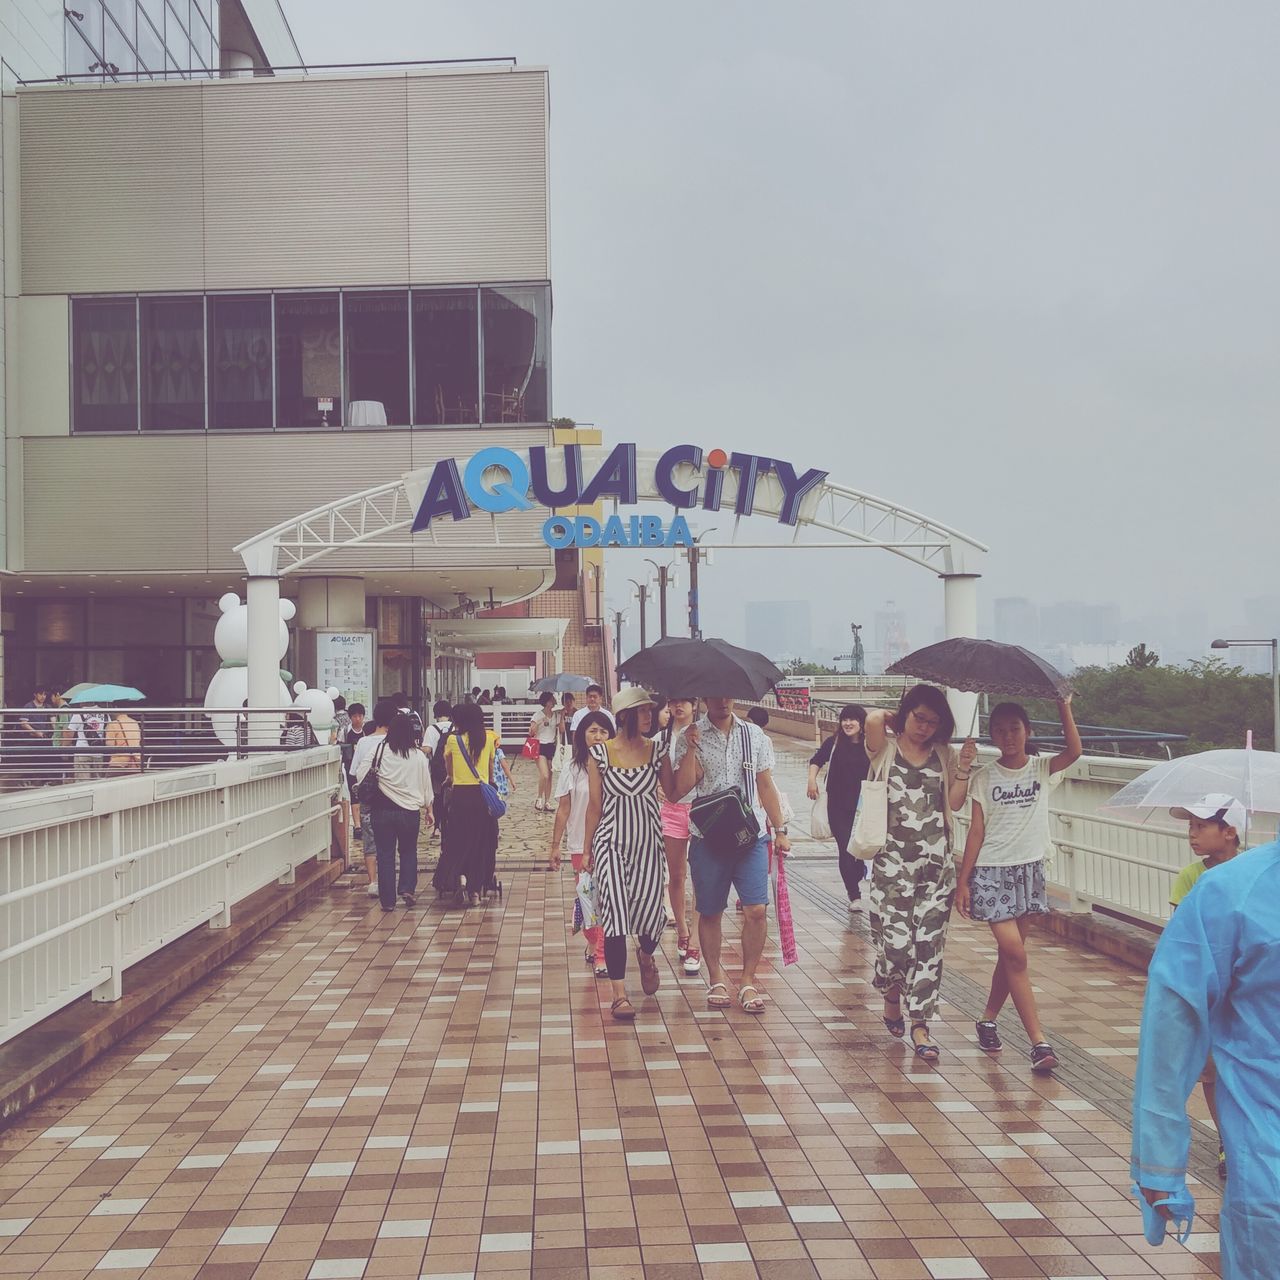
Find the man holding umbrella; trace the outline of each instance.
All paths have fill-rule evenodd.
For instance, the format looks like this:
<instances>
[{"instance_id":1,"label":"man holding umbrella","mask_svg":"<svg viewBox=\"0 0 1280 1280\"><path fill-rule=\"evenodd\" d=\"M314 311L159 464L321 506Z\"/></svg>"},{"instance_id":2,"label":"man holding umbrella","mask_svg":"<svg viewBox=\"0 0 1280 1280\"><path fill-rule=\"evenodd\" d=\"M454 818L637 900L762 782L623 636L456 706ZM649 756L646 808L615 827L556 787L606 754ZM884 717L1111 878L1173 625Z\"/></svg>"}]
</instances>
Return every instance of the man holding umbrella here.
<instances>
[{"instance_id":1,"label":"man holding umbrella","mask_svg":"<svg viewBox=\"0 0 1280 1280\"><path fill-rule=\"evenodd\" d=\"M725 1009L730 1003L727 976L722 964L722 918L732 886L743 904L742 967L737 1000L745 1013L762 1014L765 1006L756 986L756 972L767 936L768 874L768 844L765 819L774 827L775 847L781 856L789 852L790 844L772 771L775 761L772 743L760 727L736 717L733 697L706 696L707 713L693 724L675 744L674 762L677 766L690 749L697 753L698 777L693 810L697 814L697 800L731 789L742 793L757 825L758 836L735 853L713 847L709 832L694 835L690 842L689 865L699 920L699 937L709 976L708 1007Z\"/></svg>"}]
</instances>

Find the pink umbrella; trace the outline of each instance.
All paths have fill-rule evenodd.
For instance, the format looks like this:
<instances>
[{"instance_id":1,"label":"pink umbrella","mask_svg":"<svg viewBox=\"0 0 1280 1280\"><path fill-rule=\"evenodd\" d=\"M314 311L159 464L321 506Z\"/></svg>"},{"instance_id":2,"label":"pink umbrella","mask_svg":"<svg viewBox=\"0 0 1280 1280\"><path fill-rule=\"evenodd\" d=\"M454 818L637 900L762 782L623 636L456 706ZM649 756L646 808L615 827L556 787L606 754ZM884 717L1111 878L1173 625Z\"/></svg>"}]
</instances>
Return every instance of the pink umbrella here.
<instances>
[{"instance_id":1,"label":"pink umbrella","mask_svg":"<svg viewBox=\"0 0 1280 1280\"><path fill-rule=\"evenodd\" d=\"M793 918L785 872L786 857L779 852L776 861L777 868L775 898L780 943L784 966L798 962L798 952L795 937Z\"/></svg>"}]
</instances>

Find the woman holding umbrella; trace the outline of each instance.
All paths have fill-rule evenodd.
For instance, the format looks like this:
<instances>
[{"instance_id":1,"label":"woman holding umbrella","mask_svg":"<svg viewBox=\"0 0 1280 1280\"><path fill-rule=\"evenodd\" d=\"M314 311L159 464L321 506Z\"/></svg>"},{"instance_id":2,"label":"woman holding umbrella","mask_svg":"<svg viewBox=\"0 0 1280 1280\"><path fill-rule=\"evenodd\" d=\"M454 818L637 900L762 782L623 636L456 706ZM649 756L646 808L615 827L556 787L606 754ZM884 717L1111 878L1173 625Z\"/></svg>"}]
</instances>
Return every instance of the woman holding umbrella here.
<instances>
[{"instance_id":1,"label":"woman holding umbrella","mask_svg":"<svg viewBox=\"0 0 1280 1280\"><path fill-rule=\"evenodd\" d=\"M870 711L864 730L866 749L872 761L870 776L888 781L887 842L872 864L870 897L872 936L876 949L874 986L884 994L884 1026L896 1039L906 1035L901 1001L905 999L915 1053L923 1060L936 1063L941 1052L929 1035L929 1023L937 1011L945 939L956 886L956 872L951 850L954 838L952 812L963 807L977 746L970 738L958 754L948 743L954 732L954 718L942 689L920 683L904 693L897 712Z\"/></svg>"}]
</instances>

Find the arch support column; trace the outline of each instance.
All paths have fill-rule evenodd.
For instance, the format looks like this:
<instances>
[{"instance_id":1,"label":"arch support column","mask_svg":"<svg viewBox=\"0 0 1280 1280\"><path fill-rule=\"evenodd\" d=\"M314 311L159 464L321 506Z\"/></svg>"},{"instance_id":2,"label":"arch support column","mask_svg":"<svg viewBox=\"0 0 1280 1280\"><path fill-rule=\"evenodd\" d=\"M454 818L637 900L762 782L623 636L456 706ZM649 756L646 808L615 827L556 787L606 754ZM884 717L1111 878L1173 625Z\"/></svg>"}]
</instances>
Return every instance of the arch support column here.
<instances>
[{"instance_id":1,"label":"arch support column","mask_svg":"<svg viewBox=\"0 0 1280 1280\"><path fill-rule=\"evenodd\" d=\"M941 574L944 590L944 632L947 639L962 637L977 638L977 583L980 575L969 573ZM978 700L977 694L948 689L947 698L956 722L957 735L961 738L969 736L975 717Z\"/></svg>"},{"instance_id":2,"label":"arch support column","mask_svg":"<svg viewBox=\"0 0 1280 1280\"><path fill-rule=\"evenodd\" d=\"M279 701L279 671L280 581L276 575L250 575L247 580L246 602L247 608L247 695L250 708L274 707Z\"/></svg>"}]
</instances>

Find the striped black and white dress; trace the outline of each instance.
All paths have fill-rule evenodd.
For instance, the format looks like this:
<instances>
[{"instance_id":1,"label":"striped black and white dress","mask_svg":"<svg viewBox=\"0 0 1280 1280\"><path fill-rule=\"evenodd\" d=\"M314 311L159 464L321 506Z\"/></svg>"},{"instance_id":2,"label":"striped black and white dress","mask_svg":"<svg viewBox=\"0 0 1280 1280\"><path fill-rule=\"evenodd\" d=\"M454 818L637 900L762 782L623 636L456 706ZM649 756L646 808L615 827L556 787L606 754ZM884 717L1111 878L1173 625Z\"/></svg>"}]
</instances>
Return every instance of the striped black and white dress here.
<instances>
[{"instance_id":1,"label":"striped black and white dress","mask_svg":"<svg viewBox=\"0 0 1280 1280\"><path fill-rule=\"evenodd\" d=\"M635 936L660 937L666 922L664 873L665 857L658 797L659 765L663 749L654 741L649 762L635 767L621 767L611 762L606 743L597 743L590 751L600 771L602 794L601 814L593 842L593 855L601 926L605 937Z\"/></svg>"}]
</instances>

